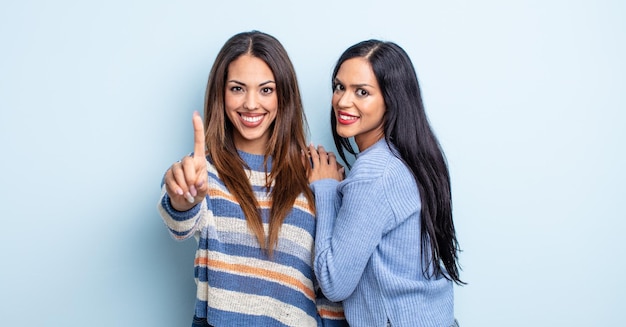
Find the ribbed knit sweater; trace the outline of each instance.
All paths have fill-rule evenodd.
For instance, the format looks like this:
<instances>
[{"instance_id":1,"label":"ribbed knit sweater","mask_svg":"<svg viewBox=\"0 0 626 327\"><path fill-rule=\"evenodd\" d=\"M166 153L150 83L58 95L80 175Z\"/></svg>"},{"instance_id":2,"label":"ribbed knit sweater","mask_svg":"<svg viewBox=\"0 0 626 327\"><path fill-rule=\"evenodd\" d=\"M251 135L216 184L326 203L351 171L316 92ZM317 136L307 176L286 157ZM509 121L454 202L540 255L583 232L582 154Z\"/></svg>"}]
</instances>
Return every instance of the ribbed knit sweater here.
<instances>
[{"instance_id":1,"label":"ribbed knit sweater","mask_svg":"<svg viewBox=\"0 0 626 327\"><path fill-rule=\"evenodd\" d=\"M450 326L454 324L452 282L441 276L426 278L423 274L423 261L420 255L420 215L421 203L415 180L407 167L392 151L383 139L360 153L346 179L341 182L331 179L322 179L311 184L316 198L316 212L318 218L314 269L322 290L331 301L343 301L346 318L351 327L387 326L388 320L392 326Z\"/></svg>"},{"instance_id":2,"label":"ribbed knit sweater","mask_svg":"<svg viewBox=\"0 0 626 327\"><path fill-rule=\"evenodd\" d=\"M278 243L271 260L261 248L255 236L249 229L243 212L237 201L218 176L216 168L208 157L207 163L209 191L207 197L200 203L188 211L180 212L174 209L164 187L158 209L172 236L179 241L195 236L198 242L194 265L197 288L195 316L206 317L209 324L217 327L222 326L346 326L341 305L328 301L318 289L312 267L315 226L315 221L310 205L302 194L297 198L293 208L285 219L280 231ZM266 175L262 156L239 152L251 170L245 169L260 207L266 235L268 230L268 221L271 199L265 187ZM271 171L271 159L267 169Z\"/></svg>"}]
</instances>

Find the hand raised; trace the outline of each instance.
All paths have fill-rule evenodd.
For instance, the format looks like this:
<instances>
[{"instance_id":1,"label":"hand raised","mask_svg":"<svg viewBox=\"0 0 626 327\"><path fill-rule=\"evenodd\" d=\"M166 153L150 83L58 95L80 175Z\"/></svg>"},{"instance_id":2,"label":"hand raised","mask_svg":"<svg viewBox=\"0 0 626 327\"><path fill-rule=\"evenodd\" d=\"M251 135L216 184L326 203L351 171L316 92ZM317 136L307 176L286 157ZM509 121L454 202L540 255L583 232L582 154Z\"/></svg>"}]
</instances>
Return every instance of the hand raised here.
<instances>
[{"instance_id":1,"label":"hand raised","mask_svg":"<svg viewBox=\"0 0 626 327\"><path fill-rule=\"evenodd\" d=\"M311 144L309 147L309 154L312 167L309 177L309 182L311 183L318 180L329 178L335 179L339 181L342 181L344 177L344 167L337 162L335 155L331 152L327 152L321 144L317 149Z\"/></svg>"},{"instance_id":2,"label":"hand raised","mask_svg":"<svg viewBox=\"0 0 626 327\"><path fill-rule=\"evenodd\" d=\"M207 183L208 175L207 173L205 132L203 122L198 112L194 112L192 120L194 131L194 151L193 156L186 156L171 166L165 174L165 180L166 190L171 200L171 203L175 210L186 211L190 209L205 198L208 190Z\"/></svg>"}]
</instances>

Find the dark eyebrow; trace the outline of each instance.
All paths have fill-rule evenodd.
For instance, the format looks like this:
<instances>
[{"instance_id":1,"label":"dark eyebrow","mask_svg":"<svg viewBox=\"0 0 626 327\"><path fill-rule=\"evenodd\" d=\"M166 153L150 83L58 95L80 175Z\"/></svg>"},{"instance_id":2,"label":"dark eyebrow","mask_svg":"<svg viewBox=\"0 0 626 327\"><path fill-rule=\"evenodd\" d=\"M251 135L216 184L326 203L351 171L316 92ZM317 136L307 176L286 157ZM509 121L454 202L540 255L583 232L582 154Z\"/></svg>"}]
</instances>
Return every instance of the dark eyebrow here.
<instances>
[{"instance_id":1,"label":"dark eyebrow","mask_svg":"<svg viewBox=\"0 0 626 327\"><path fill-rule=\"evenodd\" d=\"M375 87L366 83L362 83L360 84L351 84L350 86L354 88L360 88L366 86L372 88L374 88ZM335 78L335 84L344 84L337 78Z\"/></svg>"},{"instance_id":2,"label":"dark eyebrow","mask_svg":"<svg viewBox=\"0 0 626 327\"><path fill-rule=\"evenodd\" d=\"M271 80L269 80L264 82L263 82L258 85L261 86L266 86L268 84L272 84L270 83L276 84L275 81ZM246 84L237 80L229 80L228 83L234 83L240 85L245 86Z\"/></svg>"}]
</instances>

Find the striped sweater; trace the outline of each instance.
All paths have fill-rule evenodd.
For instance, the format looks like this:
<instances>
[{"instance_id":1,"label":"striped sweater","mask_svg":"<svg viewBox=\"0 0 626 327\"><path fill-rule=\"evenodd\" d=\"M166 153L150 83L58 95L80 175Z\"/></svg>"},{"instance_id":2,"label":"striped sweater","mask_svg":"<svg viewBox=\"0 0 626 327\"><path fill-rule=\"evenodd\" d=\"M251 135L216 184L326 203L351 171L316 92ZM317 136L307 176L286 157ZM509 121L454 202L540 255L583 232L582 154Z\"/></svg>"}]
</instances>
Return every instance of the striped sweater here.
<instances>
[{"instance_id":1,"label":"striped sweater","mask_svg":"<svg viewBox=\"0 0 626 327\"><path fill-rule=\"evenodd\" d=\"M249 230L244 214L237 201L219 178L215 167L209 157L207 163L209 192L204 200L189 211L179 212L173 208L164 187L158 205L158 209L172 236L179 241L195 236L198 243L194 265L194 271L197 288L195 316L207 318L208 323L214 326L346 326L341 305L327 301L318 288L312 266L315 228L315 220L309 204L303 194L297 198L293 208L285 219L280 231L278 244L271 259L262 251L254 234ZM268 231L268 222L271 200L265 187L266 175L262 156L238 152L250 169L245 169L260 207L266 235ZM271 170L271 159L267 168Z\"/></svg>"}]
</instances>

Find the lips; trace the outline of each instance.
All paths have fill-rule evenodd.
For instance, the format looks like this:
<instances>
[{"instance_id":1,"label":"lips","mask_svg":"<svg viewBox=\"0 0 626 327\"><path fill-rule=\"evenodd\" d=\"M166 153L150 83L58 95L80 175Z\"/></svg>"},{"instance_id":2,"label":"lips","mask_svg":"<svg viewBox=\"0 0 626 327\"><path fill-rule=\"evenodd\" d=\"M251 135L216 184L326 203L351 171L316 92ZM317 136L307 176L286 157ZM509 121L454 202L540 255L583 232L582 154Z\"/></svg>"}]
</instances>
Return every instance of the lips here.
<instances>
[{"instance_id":1,"label":"lips","mask_svg":"<svg viewBox=\"0 0 626 327\"><path fill-rule=\"evenodd\" d=\"M358 116L351 115L344 112L338 112L337 115L337 119L338 123L345 125L347 125L355 123L360 117Z\"/></svg>"},{"instance_id":2,"label":"lips","mask_svg":"<svg viewBox=\"0 0 626 327\"><path fill-rule=\"evenodd\" d=\"M249 127L255 127L259 126L262 122L265 115L263 114L249 115L251 114L245 114L239 113L240 120L244 126Z\"/></svg>"}]
</instances>

